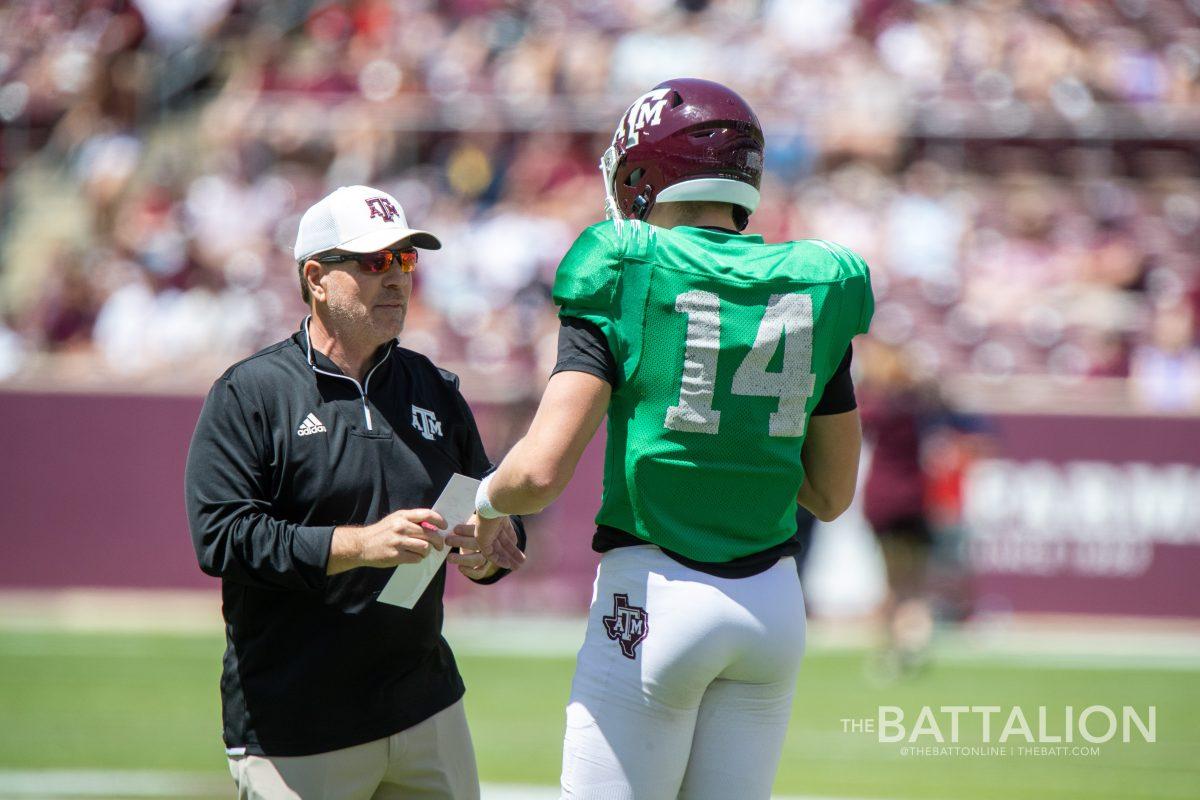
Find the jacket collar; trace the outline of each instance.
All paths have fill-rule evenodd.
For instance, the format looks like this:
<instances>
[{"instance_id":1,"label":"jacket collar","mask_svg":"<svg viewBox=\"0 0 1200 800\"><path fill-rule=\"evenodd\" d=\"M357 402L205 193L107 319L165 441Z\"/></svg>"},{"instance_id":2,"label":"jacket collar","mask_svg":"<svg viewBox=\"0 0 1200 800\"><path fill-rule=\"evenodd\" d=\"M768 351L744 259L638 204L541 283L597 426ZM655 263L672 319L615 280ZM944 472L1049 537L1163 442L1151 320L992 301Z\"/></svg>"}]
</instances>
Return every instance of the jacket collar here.
<instances>
[{"instance_id":1,"label":"jacket collar","mask_svg":"<svg viewBox=\"0 0 1200 800\"><path fill-rule=\"evenodd\" d=\"M292 338L299 345L304 353L307 364L318 374L324 374L353 379L348 376L330 359L312 346L309 331L311 315L307 315L302 322L298 331ZM381 345L377 350L368 372L370 374L380 367L397 345L396 340Z\"/></svg>"}]
</instances>

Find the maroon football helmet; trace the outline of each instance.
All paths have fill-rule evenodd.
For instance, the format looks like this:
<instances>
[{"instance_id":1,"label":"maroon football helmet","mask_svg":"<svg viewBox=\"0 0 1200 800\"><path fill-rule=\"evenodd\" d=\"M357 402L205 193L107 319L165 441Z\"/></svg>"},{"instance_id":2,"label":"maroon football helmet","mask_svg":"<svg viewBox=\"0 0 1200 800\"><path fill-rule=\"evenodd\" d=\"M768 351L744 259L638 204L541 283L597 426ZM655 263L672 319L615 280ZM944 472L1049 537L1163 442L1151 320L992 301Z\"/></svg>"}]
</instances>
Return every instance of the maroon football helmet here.
<instances>
[{"instance_id":1,"label":"maroon football helmet","mask_svg":"<svg viewBox=\"0 0 1200 800\"><path fill-rule=\"evenodd\" d=\"M764 140L757 117L747 103L735 92L717 83L699 79L674 79L663 82L636 100L625 113L599 166L604 176L609 216L618 219L644 219L657 202L710 201L730 203L745 213L737 213L739 228L757 207L763 164Z\"/></svg>"}]
</instances>

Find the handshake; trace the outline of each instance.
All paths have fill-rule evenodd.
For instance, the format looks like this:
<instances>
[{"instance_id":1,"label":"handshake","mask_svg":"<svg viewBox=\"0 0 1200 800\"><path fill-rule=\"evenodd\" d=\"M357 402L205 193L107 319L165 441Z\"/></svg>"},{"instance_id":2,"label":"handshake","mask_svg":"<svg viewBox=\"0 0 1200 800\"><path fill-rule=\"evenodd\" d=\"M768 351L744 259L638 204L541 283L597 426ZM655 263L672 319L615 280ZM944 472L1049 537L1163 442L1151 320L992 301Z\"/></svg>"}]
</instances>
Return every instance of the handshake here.
<instances>
[{"instance_id":1,"label":"handshake","mask_svg":"<svg viewBox=\"0 0 1200 800\"><path fill-rule=\"evenodd\" d=\"M505 516L494 519L482 519L473 515L468 522L455 527L452 533L442 534L448 523L439 513L430 509L407 509L393 512L370 526L338 526L334 531L326 573L331 575L360 567L389 567L420 562L434 549L457 548L458 552L449 554L447 560L457 565L461 573L474 580L486 579L500 569L517 569L525 562L525 554L519 549L516 532L509 517Z\"/></svg>"}]
</instances>

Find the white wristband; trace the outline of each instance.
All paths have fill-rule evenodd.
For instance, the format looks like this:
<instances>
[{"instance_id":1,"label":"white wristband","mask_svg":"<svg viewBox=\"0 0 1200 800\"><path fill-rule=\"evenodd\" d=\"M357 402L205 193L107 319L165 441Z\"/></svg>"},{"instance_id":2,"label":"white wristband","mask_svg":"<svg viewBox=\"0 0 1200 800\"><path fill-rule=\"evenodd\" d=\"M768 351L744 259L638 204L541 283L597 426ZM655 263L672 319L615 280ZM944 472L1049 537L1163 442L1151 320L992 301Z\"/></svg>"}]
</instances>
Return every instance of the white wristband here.
<instances>
[{"instance_id":1,"label":"white wristband","mask_svg":"<svg viewBox=\"0 0 1200 800\"><path fill-rule=\"evenodd\" d=\"M476 514L483 519L495 519L506 515L494 508L490 502L489 493L490 482L496 473L492 473L484 478L481 482L477 490L475 501Z\"/></svg>"}]
</instances>

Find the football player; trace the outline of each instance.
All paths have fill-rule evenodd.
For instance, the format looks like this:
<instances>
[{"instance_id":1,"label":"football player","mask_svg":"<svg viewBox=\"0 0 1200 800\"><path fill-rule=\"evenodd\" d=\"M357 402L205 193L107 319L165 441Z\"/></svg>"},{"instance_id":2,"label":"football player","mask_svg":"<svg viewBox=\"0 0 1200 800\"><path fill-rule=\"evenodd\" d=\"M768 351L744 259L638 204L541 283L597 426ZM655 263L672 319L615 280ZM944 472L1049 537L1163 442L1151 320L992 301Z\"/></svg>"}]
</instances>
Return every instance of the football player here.
<instances>
[{"instance_id":1,"label":"football player","mask_svg":"<svg viewBox=\"0 0 1200 800\"><path fill-rule=\"evenodd\" d=\"M862 438L849 371L851 338L866 331L873 309L867 265L853 251L816 239L772 244L742 232L759 202L764 146L760 124L746 101L725 86L698 79L675 79L656 86L628 108L601 163L610 220L587 227L561 261L553 288L562 323L558 362L528 432L478 490L479 544L492 558L493 515L538 512L560 494L605 414L608 418L604 490L593 547L602 554L568 708L562 778L563 798L769 798L781 752L805 638L804 606L795 564L797 503L827 521L844 511L853 497Z\"/></svg>"}]
</instances>

